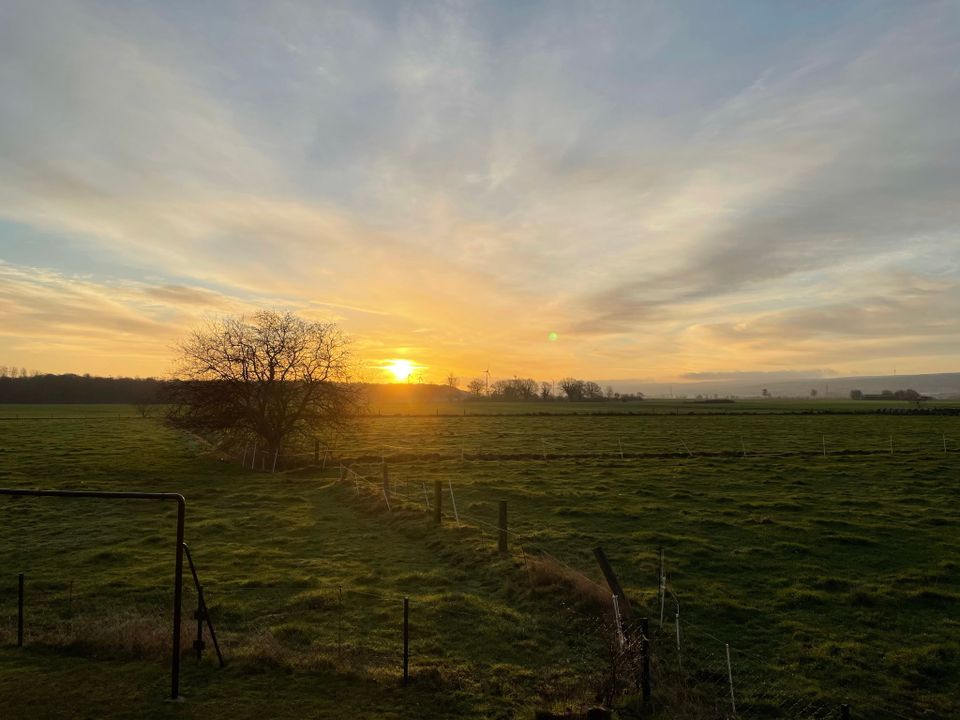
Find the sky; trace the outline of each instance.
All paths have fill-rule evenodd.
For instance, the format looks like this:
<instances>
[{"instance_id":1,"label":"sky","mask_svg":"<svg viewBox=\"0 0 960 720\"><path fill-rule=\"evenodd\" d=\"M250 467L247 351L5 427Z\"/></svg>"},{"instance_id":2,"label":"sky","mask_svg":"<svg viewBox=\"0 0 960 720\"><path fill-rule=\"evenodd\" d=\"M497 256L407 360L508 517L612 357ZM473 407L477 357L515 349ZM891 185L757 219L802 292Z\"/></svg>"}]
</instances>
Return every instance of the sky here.
<instances>
[{"instance_id":1,"label":"sky","mask_svg":"<svg viewBox=\"0 0 960 720\"><path fill-rule=\"evenodd\" d=\"M207 318L269 308L336 323L353 338L352 353L367 379L390 379L379 368L397 358L411 362L425 382L478 376L676 381L763 373L764 378L960 371L960 2L581 1L505 2L261 2L4 0L0 5L0 363L44 371L146 376L170 373L177 339Z\"/></svg>"}]
</instances>

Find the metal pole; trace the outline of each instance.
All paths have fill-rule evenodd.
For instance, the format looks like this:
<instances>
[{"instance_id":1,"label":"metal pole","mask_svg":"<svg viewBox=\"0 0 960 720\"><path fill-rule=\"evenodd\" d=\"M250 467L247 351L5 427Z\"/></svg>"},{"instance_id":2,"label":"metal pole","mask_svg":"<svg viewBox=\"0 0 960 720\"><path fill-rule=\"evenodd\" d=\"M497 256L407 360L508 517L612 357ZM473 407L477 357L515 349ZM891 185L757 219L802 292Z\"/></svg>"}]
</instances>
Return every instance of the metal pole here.
<instances>
[{"instance_id":1,"label":"metal pole","mask_svg":"<svg viewBox=\"0 0 960 720\"><path fill-rule=\"evenodd\" d=\"M681 648L680 625L680 614L678 610L675 616L676 636L677 647L678 657L678 667L682 672L682 655Z\"/></svg>"},{"instance_id":2,"label":"metal pole","mask_svg":"<svg viewBox=\"0 0 960 720\"><path fill-rule=\"evenodd\" d=\"M728 674L732 711L733 715L736 715L736 708L732 675L732 667L730 657L730 651L729 644L725 644L727 666L728 668Z\"/></svg>"},{"instance_id":3,"label":"metal pole","mask_svg":"<svg viewBox=\"0 0 960 720\"><path fill-rule=\"evenodd\" d=\"M23 647L24 608L24 574L20 573L18 577L18 629L17 633L18 641L17 643L18 647Z\"/></svg>"},{"instance_id":4,"label":"metal pole","mask_svg":"<svg viewBox=\"0 0 960 720\"><path fill-rule=\"evenodd\" d=\"M23 497L51 497L117 499L175 500L178 504L177 527L177 542L174 584L173 653L171 664L171 700L179 700L180 641L182 593L183 547L185 500L182 495L175 493L62 490L47 490L0 488L0 495Z\"/></svg>"},{"instance_id":5,"label":"metal pole","mask_svg":"<svg viewBox=\"0 0 960 720\"><path fill-rule=\"evenodd\" d=\"M408 683L409 657L409 601L408 597L404 597L403 602L403 684L405 687Z\"/></svg>"},{"instance_id":6,"label":"metal pole","mask_svg":"<svg viewBox=\"0 0 960 720\"><path fill-rule=\"evenodd\" d=\"M645 703L650 702L651 696L650 657L649 622L647 618L641 618L640 622L641 632L642 687L642 698Z\"/></svg>"},{"instance_id":7,"label":"metal pole","mask_svg":"<svg viewBox=\"0 0 960 720\"><path fill-rule=\"evenodd\" d=\"M183 557L185 501L182 496L178 496L178 502L176 550L174 588L174 605L171 672L172 676L171 685L171 700L176 701L180 699L179 686L180 676L180 644L181 622Z\"/></svg>"},{"instance_id":8,"label":"metal pole","mask_svg":"<svg viewBox=\"0 0 960 720\"><path fill-rule=\"evenodd\" d=\"M452 506L457 524L460 529L461 525L459 518L458 510L456 505L454 492L452 486L452 481L448 476L448 484L452 502Z\"/></svg>"},{"instance_id":9,"label":"metal pole","mask_svg":"<svg viewBox=\"0 0 960 720\"><path fill-rule=\"evenodd\" d=\"M337 596L338 598L338 620L337 637L338 659L341 659L342 649L342 621L343 609L342 586L338 586Z\"/></svg>"},{"instance_id":10,"label":"metal pole","mask_svg":"<svg viewBox=\"0 0 960 720\"><path fill-rule=\"evenodd\" d=\"M659 579L658 577L660 608L660 619L659 626L663 627L663 620L665 601L665 589L664 566L664 553L662 545L659 549Z\"/></svg>"},{"instance_id":11,"label":"metal pole","mask_svg":"<svg viewBox=\"0 0 960 720\"><path fill-rule=\"evenodd\" d=\"M197 632L196 639L194 643L194 647L197 661L201 661L203 648L204 648L203 633L204 607L202 591L202 587L197 587L197 608L195 614L195 618L197 622Z\"/></svg>"},{"instance_id":12,"label":"metal pole","mask_svg":"<svg viewBox=\"0 0 960 720\"><path fill-rule=\"evenodd\" d=\"M625 644L625 637L623 632L622 619L620 614L617 595L613 594L612 597L612 601L619 644L621 651Z\"/></svg>"}]
</instances>

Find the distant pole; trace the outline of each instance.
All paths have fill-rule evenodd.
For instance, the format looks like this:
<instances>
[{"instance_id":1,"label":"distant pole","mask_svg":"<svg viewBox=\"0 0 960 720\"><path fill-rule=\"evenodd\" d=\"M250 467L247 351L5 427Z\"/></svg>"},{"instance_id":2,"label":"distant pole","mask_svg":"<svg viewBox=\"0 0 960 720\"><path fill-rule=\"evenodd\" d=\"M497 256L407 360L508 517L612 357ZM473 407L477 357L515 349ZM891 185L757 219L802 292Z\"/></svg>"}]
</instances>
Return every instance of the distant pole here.
<instances>
[{"instance_id":1,"label":"distant pole","mask_svg":"<svg viewBox=\"0 0 960 720\"><path fill-rule=\"evenodd\" d=\"M389 506L390 488L390 484L388 467L386 463L382 461L382 478L383 492Z\"/></svg>"},{"instance_id":2,"label":"distant pole","mask_svg":"<svg viewBox=\"0 0 960 720\"><path fill-rule=\"evenodd\" d=\"M825 440L825 435L822 435L822 439L823 457L826 457L827 455Z\"/></svg>"},{"instance_id":3,"label":"distant pole","mask_svg":"<svg viewBox=\"0 0 960 720\"><path fill-rule=\"evenodd\" d=\"M889 440L890 454L894 454L893 434L891 433L889 437Z\"/></svg>"},{"instance_id":4,"label":"distant pole","mask_svg":"<svg viewBox=\"0 0 960 720\"><path fill-rule=\"evenodd\" d=\"M620 458L622 461L624 458L623 448L622 441L622 437L618 437L618 444L619 448Z\"/></svg>"},{"instance_id":5,"label":"distant pole","mask_svg":"<svg viewBox=\"0 0 960 720\"><path fill-rule=\"evenodd\" d=\"M500 553L505 555L508 551L507 534L507 500L499 500L499 526L498 549Z\"/></svg>"},{"instance_id":6,"label":"distant pole","mask_svg":"<svg viewBox=\"0 0 960 720\"><path fill-rule=\"evenodd\" d=\"M434 525L439 527L441 525L442 517L442 480L435 480L434 485Z\"/></svg>"},{"instance_id":7,"label":"distant pole","mask_svg":"<svg viewBox=\"0 0 960 720\"><path fill-rule=\"evenodd\" d=\"M945 433L942 434L943 444L943 452L947 454L947 443Z\"/></svg>"},{"instance_id":8,"label":"distant pole","mask_svg":"<svg viewBox=\"0 0 960 720\"><path fill-rule=\"evenodd\" d=\"M20 573L18 576L18 622L17 629L18 647L23 647L24 606L24 574Z\"/></svg>"},{"instance_id":9,"label":"distant pole","mask_svg":"<svg viewBox=\"0 0 960 720\"><path fill-rule=\"evenodd\" d=\"M425 485L425 483L421 483L425 502L425 507L428 512L430 510L430 506L429 497Z\"/></svg>"},{"instance_id":10,"label":"distant pole","mask_svg":"<svg viewBox=\"0 0 960 720\"><path fill-rule=\"evenodd\" d=\"M275 473L279 451L279 446L275 451L271 473Z\"/></svg>"},{"instance_id":11,"label":"distant pole","mask_svg":"<svg viewBox=\"0 0 960 720\"><path fill-rule=\"evenodd\" d=\"M741 445L742 449L743 457L746 457L747 453L743 437L741 436L740 441L741 439Z\"/></svg>"},{"instance_id":12,"label":"distant pole","mask_svg":"<svg viewBox=\"0 0 960 720\"><path fill-rule=\"evenodd\" d=\"M405 596L403 600L403 687L407 686L408 682L409 656L409 599Z\"/></svg>"}]
</instances>

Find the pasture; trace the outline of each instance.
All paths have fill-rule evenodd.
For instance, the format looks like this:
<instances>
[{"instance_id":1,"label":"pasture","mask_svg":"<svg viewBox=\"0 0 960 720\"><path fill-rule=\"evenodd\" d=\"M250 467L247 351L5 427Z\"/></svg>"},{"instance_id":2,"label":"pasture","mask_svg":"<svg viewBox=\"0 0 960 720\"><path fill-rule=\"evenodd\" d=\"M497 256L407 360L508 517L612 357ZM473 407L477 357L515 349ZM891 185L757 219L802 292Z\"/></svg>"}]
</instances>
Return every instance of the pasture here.
<instances>
[{"instance_id":1,"label":"pasture","mask_svg":"<svg viewBox=\"0 0 960 720\"><path fill-rule=\"evenodd\" d=\"M0 694L2 717L31 717L66 706L65 717L310 717L332 715L348 705L357 717L531 717L533 709L585 698L603 663L603 632L590 613L600 581L590 549L602 544L637 608L652 619L662 672L684 660L720 693L729 643L741 717L772 717L777 698L818 709L849 701L858 717L952 717L960 684L960 417L850 414L850 402L778 405L637 404L622 415L570 414L571 405L549 403L540 415L492 415L488 404L424 408L383 408L343 434L323 438L326 466L277 474L254 472L153 420L114 406L4 408L0 425L0 486L173 491L187 496L187 532L229 667L185 659L184 705L164 705L166 624L169 613L172 514L123 502L115 507L24 498L0 502ZM401 602L411 600L411 685L399 688ZM27 575L27 648L14 648L16 576ZM494 538L498 500L509 503L511 554L498 557ZM432 529L427 511L437 479L445 487L443 529ZM662 629L657 581L661 547L668 581ZM678 608L683 639L681 659L672 647ZM391 508L382 497L382 462L389 468ZM532 559L545 556L559 572L553 577ZM341 462L352 469L341 482Z\"/></svg>"}]
</instances>

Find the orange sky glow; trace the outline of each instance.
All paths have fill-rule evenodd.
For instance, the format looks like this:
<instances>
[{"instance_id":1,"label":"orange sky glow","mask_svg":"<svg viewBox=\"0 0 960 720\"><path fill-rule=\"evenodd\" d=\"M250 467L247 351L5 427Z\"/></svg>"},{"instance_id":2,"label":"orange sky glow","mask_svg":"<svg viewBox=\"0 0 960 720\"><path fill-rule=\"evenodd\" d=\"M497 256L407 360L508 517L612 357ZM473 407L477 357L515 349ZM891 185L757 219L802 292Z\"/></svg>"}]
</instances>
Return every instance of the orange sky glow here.
<instances>
[{"instance_id":1,"label":"orange sky glow","mask_svg":"<svg viewBox=\"0 0 960 720\"><path fill-rule=\"evenodd\" d=\"M358 376L371 381L444 383L451 372L465 384L478 377L677 382L716 372L809 373L816 376L956 371L960 336L960 149L957 27L945 4L917 2L874 14L760 3L748 12L682 13L670 4L625 3L610 14L589 12L586 4L529 6L416 4L393 14L361 3L264 5L245 11L148 2L125 7L68 2L60 4L13 2L0 20L0 364L43 371L145 376L170 374L176 341L205 318L266 308L337 323L350 337Z\"/></svg>"}]
</instances>

